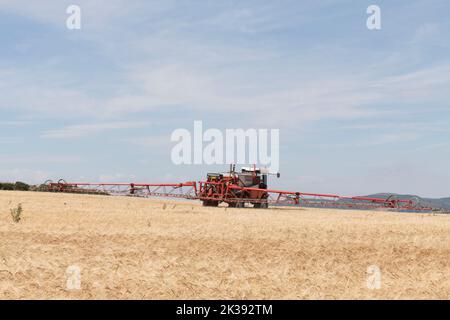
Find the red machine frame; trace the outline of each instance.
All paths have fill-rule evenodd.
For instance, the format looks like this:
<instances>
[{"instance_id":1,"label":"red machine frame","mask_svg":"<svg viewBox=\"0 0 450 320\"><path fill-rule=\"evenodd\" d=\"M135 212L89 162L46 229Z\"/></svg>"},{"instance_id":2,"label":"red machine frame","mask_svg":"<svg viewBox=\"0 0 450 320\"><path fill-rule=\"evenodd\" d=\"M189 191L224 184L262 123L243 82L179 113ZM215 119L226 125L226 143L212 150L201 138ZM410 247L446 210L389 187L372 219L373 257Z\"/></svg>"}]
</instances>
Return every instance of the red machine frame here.
<instances>
[{"instance_id":1,"label":"red machine frame","mask_svg":"<svg viewBox=\"0 0 450 320\"><path fill-rule=\"evenodd\" d=\"M284 205L308 207L363 209L381 209L397 211L418 211L427 212L436 210L430 207L421 206L418 200L400 199L393 195L385 199L370 197L352 197L327 194L296 192L270 189L242 187L234 183L232 179L224 179L220 181L204 181L194 182L157 184L139 183L69 183L61 180L56 183L50 181L46 182L48 191L61 192L99 194L145 197L168 197L202 201L204 205L218 206L222 201L232 207L244 207L247 202L258 208L267 208L269 204L274 205Z\"/></svg>"}]
</instances>

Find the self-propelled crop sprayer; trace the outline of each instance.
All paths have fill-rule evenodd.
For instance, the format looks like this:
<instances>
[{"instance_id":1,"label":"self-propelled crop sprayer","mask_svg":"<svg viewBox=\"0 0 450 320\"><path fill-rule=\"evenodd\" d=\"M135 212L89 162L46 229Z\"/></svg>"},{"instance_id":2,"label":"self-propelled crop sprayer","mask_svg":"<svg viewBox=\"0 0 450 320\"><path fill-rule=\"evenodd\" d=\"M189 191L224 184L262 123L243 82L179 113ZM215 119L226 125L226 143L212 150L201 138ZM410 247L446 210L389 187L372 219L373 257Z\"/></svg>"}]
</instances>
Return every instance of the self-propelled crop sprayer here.
<instances>
[{"instance_id":1,"label":"self-propelled crop sprayer","mask_svg":"<svg viewBox=\"0 0 450 320\"><path fill-rule=\"evenodd\" d=\"M140 197L168 197L202 201L204 206L215 207L224 202L230 207L242 208L247 207L266 208L270 205L275 206L287 205L292 206L342 208L367 209L381 209L397 211L418 211L427 212L435 209L421 205L418 199L403 199L394 195L383 197L341 196L337 195L286 191L270 189L268 187L268 176L273 175L280 177L280 173L273 173L264 168L250 167L242 167L240 173L236 171L235 165L231 165L229 172L215 173L208 173L205 181L177 183L154 184L148 183L79 183L67 182L61 179L57 182L47 181L44 186L47 191L58 192L81 193L111 195L122 195Z\"/></svg>"}]
</instances>

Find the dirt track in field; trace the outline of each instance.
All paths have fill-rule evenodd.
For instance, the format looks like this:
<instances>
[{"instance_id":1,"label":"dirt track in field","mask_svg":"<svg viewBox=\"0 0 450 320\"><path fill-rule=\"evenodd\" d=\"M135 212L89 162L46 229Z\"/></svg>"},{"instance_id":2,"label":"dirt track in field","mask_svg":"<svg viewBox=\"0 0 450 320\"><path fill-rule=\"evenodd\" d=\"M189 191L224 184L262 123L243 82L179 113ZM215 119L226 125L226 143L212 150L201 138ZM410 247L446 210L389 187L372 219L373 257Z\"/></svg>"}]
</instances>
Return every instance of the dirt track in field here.
<instances>
[{"instance_id":1,"label":"dirt track in field","mask_svg":"<svg viewBox=\"0 0 450 320\"><path fill-rule=\"evenodd\" d=\"M11 192L3 191L0 195L0 299L281 299L400 299L411 298L432 299L450 299L450 215L416 214L316 209L279 208L266 210L258 209L206 208L195 202L172 202L144 199L64 194ZM9 210L21 202L24 210L22 221L13 224ZM81 269L81 289L68 290L67 280L72 287L77 285L75 274L70 266ZM369 266L378 266L381 272L381 289L376 289L376 275Z\"/></svg>"}]
</instances>

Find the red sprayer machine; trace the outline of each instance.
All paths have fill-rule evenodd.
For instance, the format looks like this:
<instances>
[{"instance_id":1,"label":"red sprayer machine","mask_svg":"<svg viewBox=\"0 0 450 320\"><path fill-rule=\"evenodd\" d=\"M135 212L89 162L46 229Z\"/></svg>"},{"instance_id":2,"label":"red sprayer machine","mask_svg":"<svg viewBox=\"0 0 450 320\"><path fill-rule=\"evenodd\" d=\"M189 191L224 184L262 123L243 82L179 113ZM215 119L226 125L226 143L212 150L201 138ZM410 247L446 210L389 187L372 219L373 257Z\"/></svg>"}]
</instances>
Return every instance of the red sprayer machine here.
<instances>
[{"instance_id":1,"label":"red sprayer machine","mask_svg":"<svg viewBox=\"0 0 450 320\"><path fill-rule=\"evenodd\" d=\"M148 183L70 183L61 179L57 182L47 181L44 189L48 191L57 192L84 193L110 195L123 195L141 197L168 197L202 201L203 206L216 207L225 202L229 207L242 208L246 207L261 208L267 208L270 206L294 206L340 208L367 209L383 209L397 211L434 211L435 209L421 205L419 199L403 199L394 195L389 195L383 198L354 196L342 196L330 194L310 193L276 190L268 188L268 177L272 175L280 177L280 173L272 173L267 168L243 167L240 172L236 171L235 165L231 165L229 172L215 173L208 173L205 181L177 183L154 184Z\"/></svg>"},{"instance_id":2,"label":"red sprayer machine","mask_svg":"<svg viewBox=\"0 0 450 320\"><path fill-rule=\"evenodd\" d=\"M199 189L198 196L203 202L203 206L217 206L222 202L228 203L229 207L244 207L246 203L251 204L256 208L267 208L269 203L270 190L267 189L268 177L271 173L266 169L254 168L242 168L240 173L236 173L235 166L231 165L229 173L209 173L205 182L199 182ZM279 177L279 173L275 174Z\"/></svg>"}]
</instances>

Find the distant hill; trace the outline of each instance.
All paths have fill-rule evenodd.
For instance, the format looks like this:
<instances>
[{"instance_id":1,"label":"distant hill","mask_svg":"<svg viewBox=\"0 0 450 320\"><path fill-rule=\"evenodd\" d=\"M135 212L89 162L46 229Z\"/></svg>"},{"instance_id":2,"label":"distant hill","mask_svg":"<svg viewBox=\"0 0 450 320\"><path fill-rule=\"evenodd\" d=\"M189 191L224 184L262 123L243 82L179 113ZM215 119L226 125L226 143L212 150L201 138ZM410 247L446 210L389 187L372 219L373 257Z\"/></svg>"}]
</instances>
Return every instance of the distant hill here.
<instances>
[{"instance_id":1,"label":"distant hill","mask_svg":"<svg viewBox=\"0 0 450 320\"><path fill-rule=\"evenodd\" d=\"M450 212L450 197L446 198L435 199L429 198L423 198L418 196L412 195L388 194L389 193L380 193L376 194L368 195L368 197L378 198L385 199L390 196L393 195L397 198L400 199L415 199L415 201L418 201L418 204L425 207L430 207L438 209L442 209L445 211Z\"/></svg>"}]
</instances>

